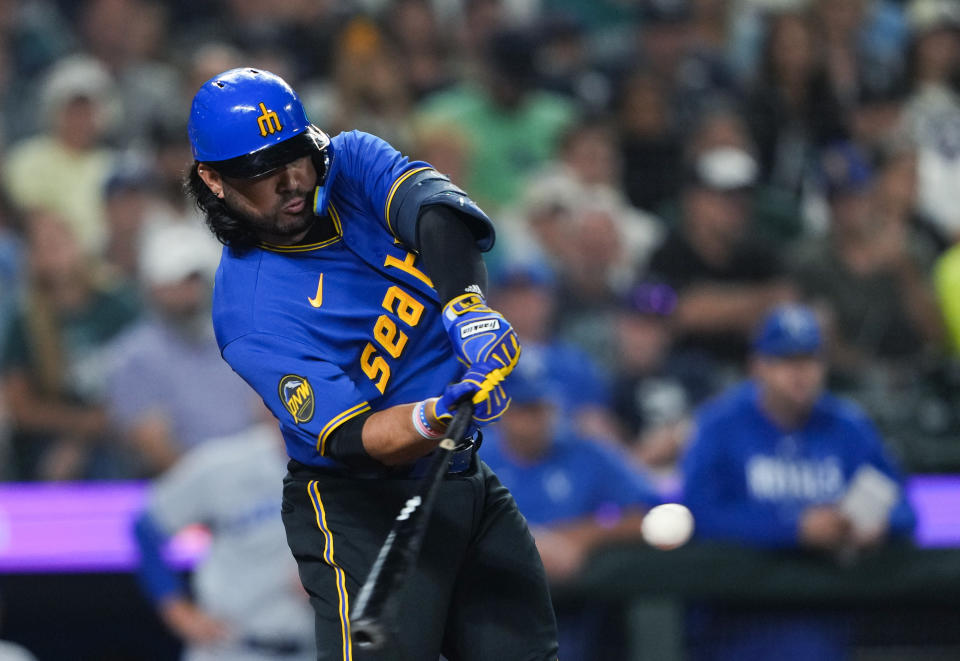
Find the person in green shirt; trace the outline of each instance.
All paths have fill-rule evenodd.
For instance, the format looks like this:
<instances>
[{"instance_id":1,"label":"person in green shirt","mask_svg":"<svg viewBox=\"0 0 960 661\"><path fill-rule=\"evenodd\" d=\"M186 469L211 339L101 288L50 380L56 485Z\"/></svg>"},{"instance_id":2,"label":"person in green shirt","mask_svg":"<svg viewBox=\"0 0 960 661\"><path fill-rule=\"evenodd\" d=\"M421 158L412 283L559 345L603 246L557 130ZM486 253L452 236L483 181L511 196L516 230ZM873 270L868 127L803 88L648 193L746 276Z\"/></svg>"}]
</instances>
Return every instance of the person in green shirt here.
<instances>
[{"instance_id":1,"label":"person in green shirt","mask_svg":"<svg viewBox=\"0 0 960 661\"><path fill-rule=\"evenodd\" d=\"M468 143L467 176L465 184L477 202L486 208L501 209L517 200L526 176L554 156L559 135L576 120L577 108L571 100L536 88L535 47L532 36L522 31L510 30L492 34L486 45L479 81L466 83L428 97L418 110L420 121L455 127L464 135Z\"/></svg>"}]
</instances>

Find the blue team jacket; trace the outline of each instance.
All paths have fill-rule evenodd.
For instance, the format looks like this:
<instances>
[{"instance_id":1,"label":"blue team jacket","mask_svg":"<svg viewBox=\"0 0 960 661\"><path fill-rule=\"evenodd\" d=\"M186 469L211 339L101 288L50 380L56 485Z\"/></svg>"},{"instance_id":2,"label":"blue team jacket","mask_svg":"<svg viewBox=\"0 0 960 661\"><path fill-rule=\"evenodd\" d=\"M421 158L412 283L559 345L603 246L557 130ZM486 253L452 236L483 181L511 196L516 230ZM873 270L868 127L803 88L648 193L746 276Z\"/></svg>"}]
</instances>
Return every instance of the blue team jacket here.
<instances>
[{"instance_id":1,"label":"blue team jacket","mask_svg":"<svg viewBox=\"0 0 960 661\"><path fill-rule=\"evenodd\" d=\"M694 514L697 536L704 539L722 539L741 542L760 547L790 547L797 544L799 516L808 505L837 502L843 495L854 472L863 464L870 464L901 484L901 497L891 514L891 534L908 535L915 526L915 516L903 493L901 475L886 452L875 428L860 409L827 393L819 397L807 422L797 430L782 430L760 409L758 385L749 380L702 406L697 416L695 433L683 463L685 502Z\"/></svg>"}]
</instances>

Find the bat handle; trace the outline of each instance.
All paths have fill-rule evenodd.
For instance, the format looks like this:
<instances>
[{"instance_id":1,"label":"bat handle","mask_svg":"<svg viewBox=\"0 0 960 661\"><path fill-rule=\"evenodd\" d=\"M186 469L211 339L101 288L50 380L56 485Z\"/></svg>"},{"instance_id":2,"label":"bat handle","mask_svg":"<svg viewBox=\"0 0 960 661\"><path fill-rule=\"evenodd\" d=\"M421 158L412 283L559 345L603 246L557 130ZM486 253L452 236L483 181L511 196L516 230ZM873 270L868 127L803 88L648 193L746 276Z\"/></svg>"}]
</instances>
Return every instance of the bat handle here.
<instances>
[{"instance_id":1,"label":"bat handle","mask_svg":"<svg viewBox=\"0 0 960 661\"><path fill-rule=\"evenodd\" d=\"M447 429L447 434L440 444L440 448L447 450L453 450L461 441L472 419L473 408L473 404L470 398L466 398L457 405L453 418Z\"/></svg>"},{"instance_id":2,"label":"bat handle","mask_svg":"<svg viewBox=\"0 0 960 661\"><path fill-rule=\"evenodd\" d=\"M425 523L422 514L430 511L439 484L446 473L451 454L463 437L472 419L473 403L469 398L458 404L446 435L431 460L430 466L413 499L407 501L411 511L404 510L395 522L385 541L366 581L361 588L351 618L351 635L358 648L371 651L384 649L390 641L393 610L396 604L397 594L418 553Z\"/></svg>"}]
</instances>

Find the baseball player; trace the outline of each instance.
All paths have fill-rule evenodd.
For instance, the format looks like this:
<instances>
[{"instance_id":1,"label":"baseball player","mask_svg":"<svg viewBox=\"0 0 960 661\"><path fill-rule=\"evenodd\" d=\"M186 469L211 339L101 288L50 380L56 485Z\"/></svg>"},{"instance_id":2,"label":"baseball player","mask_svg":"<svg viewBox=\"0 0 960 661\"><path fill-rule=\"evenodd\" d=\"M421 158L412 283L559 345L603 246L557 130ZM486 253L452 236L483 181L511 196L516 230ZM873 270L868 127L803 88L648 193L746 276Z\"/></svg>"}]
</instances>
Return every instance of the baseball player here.
<instances>
[{"instance_id":1,"label":"baseball player","mask_svg":"<svg viewBox=\"0 0 960 661\"><path fill-rule=\"evenodd\" d=\"M463 191L426 163L409 160L378 137L353 130L330 138L309 122L297 94L280 77L255 69L234 69L210 79L194 96L188 130L195 160L187 182L214 233L225 244L215 286L213 320L222 356L259 394L278 419L291 460L284 488L282 513L288 541L314 609L319 659L354 659L349 608L400 508L416 483L460 401L472 399L474 429L453 455L416 568L403 587L396 643L377 659L510 659L556 659L556 627L543 568L531 536L510 494L477 456L476 428L498 420L510 402L503 384L519 358L520 346L509 322L485 304L486 272L481 255L495 240L491 222Z\"/></svg>"},{"instance_id":2,"label":"baseball player","mask_svg":"<svg viewBox=\"0 0 960 661\"><path fill-rule=\"evenodd\" d=\"M732 541L758 548L807 549L831 553L843 559L894 537L907 538L917 522L903 488L903 479L869 419L853 403L840 400L824 388L827 366L822 329L811 307L789 303L772 309L758 326L752 346L752 378L734 386L701 407L696 417L695 433L683 462L685 501L694 515L699 538ZM692 658L714 661L776 658L782 661L849 659L850 624L842 614L778 609L726 609L701 605L688 618Z\"/></svg>"},{"instance_id":3,"label":"baseball player","mask_svg":"<svg viewBox=\"0 0 960 661\"><path fill-rule=\"evenodd\" d=\"M286 457L275 425L263 423L226 437L209 440L186 453L152 485L145 509L135 524L135 536L141 556L139 579L165 624L185 642L184 661L307 661L316 657L312 629L312 615L307 598L296 578L296 566L284 544L277 479L283 474ZM193 596L187 594L174 569L166 563L161 551L167 539L190 524L205 524L213 533L210 551L193 572Z\"/></svg>"}]
</instances>

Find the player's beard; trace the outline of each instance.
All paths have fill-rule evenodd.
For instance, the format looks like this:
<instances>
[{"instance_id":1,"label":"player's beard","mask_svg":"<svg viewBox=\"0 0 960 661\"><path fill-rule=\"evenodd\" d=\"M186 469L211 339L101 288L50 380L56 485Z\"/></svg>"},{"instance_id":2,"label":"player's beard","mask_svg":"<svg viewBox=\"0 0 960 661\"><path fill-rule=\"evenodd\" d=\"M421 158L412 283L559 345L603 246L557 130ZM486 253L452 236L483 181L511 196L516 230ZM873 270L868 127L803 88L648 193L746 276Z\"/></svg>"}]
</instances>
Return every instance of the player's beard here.
<instances>
[{"instance_id":1,"label":"player's beard","mask_svg":"<svg viewBox=\"0 0 960 661\"><path fill-rule=\"evenodd\" d=\"M258 237L269 242L283 244L299 238L310 228L316 217L313 212L310 197L307 192L294 192L281 199L269 213L261 213L245 199L232 190L224 188L224 201L232 214L243 223ZM284 206L297 199L304 199L303 210L294 215L283 211Z\"/></svg>"}]
</instances>

